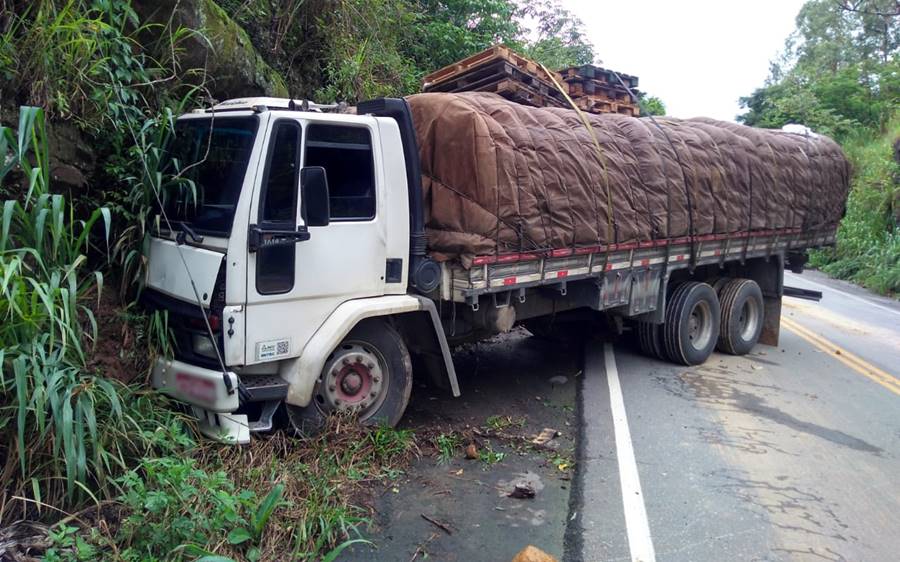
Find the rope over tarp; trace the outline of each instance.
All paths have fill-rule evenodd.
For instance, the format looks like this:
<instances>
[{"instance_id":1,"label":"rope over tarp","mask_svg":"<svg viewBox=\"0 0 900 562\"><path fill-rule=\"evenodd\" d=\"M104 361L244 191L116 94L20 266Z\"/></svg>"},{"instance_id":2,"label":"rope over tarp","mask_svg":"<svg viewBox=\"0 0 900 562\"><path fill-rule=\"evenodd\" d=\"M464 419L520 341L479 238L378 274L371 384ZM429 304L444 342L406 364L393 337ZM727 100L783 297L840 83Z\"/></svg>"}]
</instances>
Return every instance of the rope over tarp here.
<instances>
[{"instance_id":1,"label":"rope over tarp","mask_svg":"<svg viewBox=\"0 0 900 562\"><path fill-rule=\"evenodd\" d=\"M709 119L658 118L655 125L648 120L615 114L585 115L569 109L527 107L488 93L433 93L408 97L420 147L429 251L435 259L461 259L465 266L475 256L658 240L660 232L670 238L789 228L808 230L834 228L844 212L849 184L849 163L838 145L826 137L809 137L780 131L758 129Z\"/></svg>"}]
</instances>

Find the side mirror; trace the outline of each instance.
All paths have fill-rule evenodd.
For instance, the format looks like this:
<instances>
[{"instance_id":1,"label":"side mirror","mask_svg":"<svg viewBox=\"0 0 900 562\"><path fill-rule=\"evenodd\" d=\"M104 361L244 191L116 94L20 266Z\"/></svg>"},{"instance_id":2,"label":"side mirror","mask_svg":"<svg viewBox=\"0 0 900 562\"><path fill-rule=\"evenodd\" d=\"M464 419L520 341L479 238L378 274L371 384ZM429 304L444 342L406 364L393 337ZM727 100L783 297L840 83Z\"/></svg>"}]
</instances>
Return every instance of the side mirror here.
<instances>
[{"instance_id":1,"label":"side mirror","mask_svg":"<svg viewBox=\"0 0 900 562\"><path fill-rule=\"evenodd\" d=\"M329 197L329 192L326 172L323 167L314 166L302 168L300 172L301 214L307 227L328 226L330 214Z\"/></svg>"}]
</instances>

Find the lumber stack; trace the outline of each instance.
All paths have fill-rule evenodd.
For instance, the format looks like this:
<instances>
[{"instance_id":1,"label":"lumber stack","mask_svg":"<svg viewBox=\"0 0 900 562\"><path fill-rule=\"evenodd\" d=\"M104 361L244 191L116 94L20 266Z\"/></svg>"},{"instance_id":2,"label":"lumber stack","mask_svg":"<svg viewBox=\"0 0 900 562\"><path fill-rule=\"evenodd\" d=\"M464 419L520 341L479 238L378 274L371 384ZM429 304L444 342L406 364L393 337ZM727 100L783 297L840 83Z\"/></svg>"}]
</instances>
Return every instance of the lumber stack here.
<instances>
[{"instance_id":1,"label":"lumber stack","mask_svg":"<svg viewBox=\"0 0 900 562\"><path fill-rule=\"evenodd\" d=\"M553 79L536 63L514 52L505 46L497 45L429 74L424 79L423 92L464 92L479 91L496 93L509 100L535 107L569 107L563 95L553 84Z\"/></svg>"},{"instance_id":2,"label":"lumber stack","mask_svg":"<svg viewBox=\"0 0 900 562\"><path fill-rule=\"evenodd\" d=\"M581 109L593 113L617 113L632 116L638 116L640 112L637 100L632 98L628 90L635 91L638 85L638 77L615 72L593 65L583 65L578 67L570 67L560 71L562 80L568 88L569 95Z\"/></svg>"},{"instance_id":3,"label":"lumber stack","mask_svg":"<svg viewBox=\"0 0 900 562\"><path fill-rule=\"evenodd\" d=\"M560 85L581 110L592 113L615 113L638 116L639 110L637 104L613 72L593 65L585 65L563 69L552 76L539 64L502 45L497 45L431 73L424 78L423 92L446 92L453 93L478 91L496 93L509 100L532 107L570 107L569 103L556 84ZM630 89L637 88L638 78L630 75L618 74Z\"/></svg>"}]
</instances>

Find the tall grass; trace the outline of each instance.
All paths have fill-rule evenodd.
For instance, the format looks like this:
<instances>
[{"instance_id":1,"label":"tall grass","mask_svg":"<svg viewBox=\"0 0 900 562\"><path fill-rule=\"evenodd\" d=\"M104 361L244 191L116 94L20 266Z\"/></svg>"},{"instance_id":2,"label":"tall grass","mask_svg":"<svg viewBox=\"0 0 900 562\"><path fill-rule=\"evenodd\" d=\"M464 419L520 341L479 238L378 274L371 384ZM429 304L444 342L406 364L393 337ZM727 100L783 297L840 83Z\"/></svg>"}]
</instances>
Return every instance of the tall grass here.
<instances>
[{"instance_id":1,"label":"tall grass","mask_svg":"<svg viewBox=\"0 0 900 562\"><path fill-rule=\"evenodd\" d=\"M129 458L146 450L148 440L142 439L157 411L152 398L135 396L125 386L88 371L86 364L98 330L91 304L98 301L103 284L103 273L88 266L87 253L91 245L104 252L108 245L111 216L106 208L95 209L86 220L76 220L74 208L63 195L50 193L46 125L42 109L24 106L20 111L18 131L0 126L0 184L8 189L15 180L24 185L18 198L5 200L0 218L0 415L0 457L6 461L0 469L0 518L20 504L24 513L29 513L27 506L72 506L89 497L96 498L109 493L110 476L128 468Z\"/></svg>"},{"instance_id":2,"label":"tall grass","mask_svg":"<svg viewBox=\"0 0 900 562\"><path fill-rule=\"evenodd\" d=\"M832 249L812 253L811 264L836 277L853 281L880 293L889 294L900 294L900 227L896 219L900 202L900 166L893 158L893 144L900 136L900 115L896 115L883 134L872 134L869 130L862 131L844 143L844 148L853 165L854 175L846 214L839 227L836 246Z\"/></svg>"}]
</instances>

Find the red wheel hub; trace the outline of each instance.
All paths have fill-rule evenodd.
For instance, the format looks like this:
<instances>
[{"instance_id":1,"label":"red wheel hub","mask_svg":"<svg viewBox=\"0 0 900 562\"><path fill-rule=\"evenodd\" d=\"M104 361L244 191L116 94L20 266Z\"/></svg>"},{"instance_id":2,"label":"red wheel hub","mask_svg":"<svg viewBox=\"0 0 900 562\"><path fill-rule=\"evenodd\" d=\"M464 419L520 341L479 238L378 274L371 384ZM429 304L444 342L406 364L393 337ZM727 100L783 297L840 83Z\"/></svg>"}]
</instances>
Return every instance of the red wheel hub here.
<instances>
[{"instance_id":1,"label":"red wheel hub","mask_svg":"<svg viewBox=\"0 0 900 562\"><path fill-rule=\"evenodd\" d=\"M357 363L345 366L341 369L336 378L336 388L335 393L337 397L346 402L352 404L362 401L368 394L372 386L372 375L370 370L366 366L361 363Z\"/></svg>"}]
</instances>

